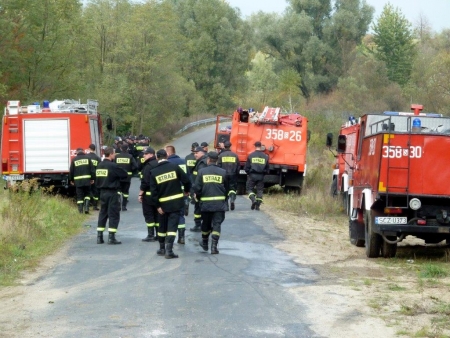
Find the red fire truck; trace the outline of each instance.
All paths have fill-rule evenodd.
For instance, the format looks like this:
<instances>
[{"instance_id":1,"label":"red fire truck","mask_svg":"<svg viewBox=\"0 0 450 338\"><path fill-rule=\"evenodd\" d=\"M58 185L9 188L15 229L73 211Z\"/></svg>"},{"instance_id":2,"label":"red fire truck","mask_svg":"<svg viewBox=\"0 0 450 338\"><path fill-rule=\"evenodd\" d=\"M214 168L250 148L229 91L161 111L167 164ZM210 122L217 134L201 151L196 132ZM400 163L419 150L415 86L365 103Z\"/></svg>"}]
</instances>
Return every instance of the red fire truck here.
<instances>
[{"instance_id":1,"label":"red fire truck","mask_svg":"<svg viewBox=\"0 0 450 338\"><path fill-rule=\"evenodd\" d=\"M97 100L88 100L85 104L72 100L52 101L44 101L42 106L38 103L23 105L18 101L8 101L5 108L2 126L2 141L1 145L2 165L2 175L7 187L16 182L28 179L36 178L41 186L53 186L57 189L69 189L68 177L71 160L76 154L76 149L80 147L86 149L91 144L95 144L97 155L101 156L100 152L102 144L101 130L102 129Z\"/></svg>"},{"instance_id":2,"label":"red fire truck","mask_svg":"<svg viewBox=\"0 0 450 338\"><path fill-rule=\"evenodd\" d=\"M266 188L278 184L286 190L299 192L302 186L304 175L306 171L306 159L308 135L307 127L308 119L298 114L282 114L280 108L265 107L261 114L251 110L237 109L232 116L218 116L216 124L215 145L219 149L219 143L228 140L232 143L231 150L237 154L240 160L241 170L238 180L238 194L244 194L247 175L244 170L245 163L249 154L255 150L254 145L256 141L261 141L263 150L269 155L270 172L264 179ZM231 126L224 126L225 121L231 120Z\"/></svg>"},{"instance_id":3,"label":"red fire truck","mask_svg":"<svg viewBox=\"0 0 450 338\"><path fill-rule=\"evenodd\" d=\"M346 209L349 216L349 232L351 243L357 246L365 246L367 257L373 258L381 256L388 258L396 255L397 243L401 241L409 234L422 239L427 243L438 243L444 240L450 241L450 171L450 153L446 153L450 146L450 119L439 114L422 113L422 105L411 105L412 112L386 112L382 114L367 114L357 120L353 118L341 128L337 146L338 155L335 172L339 189L345 196ZM331 146L331 136L327 140L327 145Z\"/></svg>"}]
</instances>

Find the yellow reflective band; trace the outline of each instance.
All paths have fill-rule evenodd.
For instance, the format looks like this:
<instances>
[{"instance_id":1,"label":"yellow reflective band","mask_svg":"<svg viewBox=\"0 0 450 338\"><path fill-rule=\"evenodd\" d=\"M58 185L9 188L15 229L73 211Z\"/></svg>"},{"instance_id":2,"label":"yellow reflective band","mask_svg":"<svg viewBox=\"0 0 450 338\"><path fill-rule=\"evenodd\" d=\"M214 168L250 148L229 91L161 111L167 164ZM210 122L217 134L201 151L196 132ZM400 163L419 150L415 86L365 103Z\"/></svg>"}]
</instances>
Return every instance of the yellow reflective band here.
<instances>
[{"instance_id":1,"label":"yellow reflective band","mask_svg":"<svg viewBox=\"0 0 450 338\"><path fill-rule=\"evenodd\" d=\"M186 228L186 225L184 224L179 224L178 227L178 229L182 229Z\"/></svg>"},{"instance_id":2,"label":"yellow reflective band","mask_svg":"<svg viewBox=\"0 0 450 338\"><path fill-rule=\"evenodd\" d=\"M140 162L141 160L141 163L144 163L145 162L145 158L141 158Z\"/></svg>"},{"instance_id":3,"label":"yellow reflective band","mask_svg":"<svg viewBox=\"0 0 450 338\"><path fill-rule=\"evenodd\" d=\"M197 171L193 171L193 175L197 175L199 173Z\"/></svg>"},{"instance_id":4,"label":"yellow reflective band","mask_svg":"<svg viewBox=\"0 0 450 338\"><path fill-rule=\"evenodd\" d=\"M121 164L128 164L130 163L130 159L128 158L117 158L116 156L116 163Z\"/></svg>"},{"instance_id":5,"label":"yellow reflective band","mask_svg":"<svg viewBox=\"0 0 450 338\"><path fill-rule=\"evenodd\" d=\"M256 194L252 192L250 193L249 193L248 197L250 198L252 196Z\"/></svg>"},{"instance_id":6,"label":"yellow reflective band","mask_svg":"<svg viewBox=\"0 0 450 338\"><path fill-rule=\"evenodd\" d=\"M221 159L222 163L236 163L236 158L234 157L222 157Z\"/></svg>"},{"instance_id":7,"label":"yellow reflective band","mask_svg":"<svg viewBox=\"0 0 450 338\"><path fill-rule=\"evenodd\" d=\"M203 197L202 196L201 201L210 201L221 200L225 200L225 196L218 196L214 197Z\"/></svg>"},{"instance_id":8,"label":"yellow reflective band","mask_svg":"<svg viewBox=\"0 0 450 338\"><path fill-rule=\"evenodd\" d=\"M97 231L103 232L105 229L104 227L97 227Z\"/></svg>"},{"instance_id":9,"label":"yellow reflective band","mask_svg":"<svg viewBox=\"0 0 450 338\"><path fill-rule=\"evenodd\" d=\"M228 195L232 194L236 194L236 191L230 190L228 194Z\"/></svg>"},{"instance_id":10,"label":"yellow reflective band","mask_svg":"<svg viewBox=\"0 0 450 338\"><path fill-rule=\"evenodd\" d=\"M162 198L159 199L159 202L165 202L171 200L177 199L179 198L183 198L183 194L181 193L176 195L175 195Z\"/></svg>"},{"instance_id":11,"label":"yellow reflective band","mask_svg":"<svg viewBox=\"0 0 450 338\"><path fill-rule=\"evenodd\" d=\"M158 237L166 237L167 235L168 234L164 233L159 232L157 233Z\"/></svg>"},{"instance_id":12,"label":"yellow reflective band","mask_svg":"<svg viewBox=\"0 0 450 338\"><path fill-rule=\"evenodd\" d=\"M204 232L203 230L202 233L201 231L202 235L209 235L210 233L210 231Z\"/></svg>"},{"instance_id":13,"label":"yellow reflective band","mask_svg":"<svg viewBox=\"0 0 450 338\"><path fill-rule=\"evenodd\" d=\"M77 160L74 162L75 166L88 165L89 163L89 159L79 159L81 160Z\"/></svg>"},{"instance_id":14,"label":"yellow reflective band","mask_svg":"<svg viewBox=\"0 0 450 338\"><path fill-rule=\"evenodd\" d=\"M151 194L151 192L146 192L145 194L148 196L152 195Z\"/></svg>"},{"instance_id":15,"label":"yellow reflective band","mask_svg":"<svg viewBox=\"0 0 450 338\"><path fill-rule=\"evenodd\" d=\"M155 223L147 223L147 227L154 227L155 225Z\"/></svg>"},{"instance_id":16,"label":"yellow reflective band","mask_svg":"<svg viewBox=\"0 0 450 338\"><path fill-rule=\"evenodd\" d=\"M128 198L130 196L127 194L123 194L123 197Z\"/></svg>"},{"instance_id":17,"label":"yellow reflective band","mask_svg":"<svg viewBox=\"0 0 450 338\"><path fill-rule=\"evenodd\" d=\"M261 198L256 198L257 201L261 201L262 203L263 199Z\"/></svg>"},{"instance_id":18,"label":"yellow reflective band","mask_svg":"<svg viewBox=\"0 0 450 338\"><path fill-rule=\"evenodd\" d=\"M108 229L109 233L116 233L117 231L117 229L111 228Z\"/></svg>"},{"instance_id":19,"label":"yellow reflective band","mask_svg":"<svg viewBox=\"0 0 450 338\"><path fill-rule=\"evenodd\" d=\"M179 165L180 168L186 173L187 173L187 169L186 165L182 164L183 165Z\"/></svg>"},{"instance_id":20,"label":"yellow reflective band","mask_svg":"<svg viewBox=\"0 0 450 338\"><path fill-rule=\"evenodd\" d=\"M73 178L76 180L81 179L86 179L86 178L90 179L92 177L89 175L85 175L81 176L77 176Z\"/></svg>"},{"instance_id":21,"label":"yellow reflective band","mask_svg":"<svg viewBox=\"0 0 450 338\"><path fill-rule=\"evenodd\" d=\"M214 231L213 230L212 235L215 235L220 236L220 232Z\"/></svg>"},{"instance_id":22,"label":"yellow reflective band","mask_svg":"<svg viewBox=\"0 0 450 338\"><path fill-rule=\"evenodd\" d=\"M81 201L77 201L77 204L83 204L84 202L82 199Z\"/></svg>"},{"instance_id":23,"label":"yellow reflective band","mask_svg":"<svg viewBox=\"0 0 450 338\"><path fill-rule=\"evenodd\" d=\"M176 236L177 232L169 232L168 231L167 236Z\"/></svg>"},{"instance_id":24,"label":"yellow reflective band","mask_svg":"<svg viewBox=\"0 0 450 338\"><path fill-rule=\"evenodd\" d=\"M132 172L128 172L127 171L128 175L132 175Z\"/></svg>"},{"instance_id":25,"label":"yellow reflective band","mask_svg":"<svg viewBox=\"0 0 450 338\"><path fill-rule=\"evenodd\" d=\"M201 215L195 214L194 213L194 218L201 218Z\"/></svg>"},{"instance_id":26,"label":"yellow reflective band","mask_svg":"<svg viewBox=\"0 0 450 338\"><path fill-rule=\"evenodd\" d=\"M252 158L252 161L250 162L257 164L264 164L266 163L266 159L262 158Z\"/></svg>"},{"instance_id":27,"label":"yellow reflective band","mask_svg":"<svg viewBox=\"0 0 450 338\"><path fill-rule=\"evenodd\" d=\"M177 179L177 176L175 171L173 171L171 172L156 176L155 178L157 182L157 184L159 184L173 180Z\"/></svg>"},{"instance_id":28,"label":"yellow reflective band","mask_svg":"<svg viewBox=\"0 0 450 338\"><path fill-rule=\"evenodd\" d=\"M204 175L203 178L203 183L222 183L222 176L216 175Z\"/></svg>"},{"instance_id":29,"label":"yellow reflective band","mask_svg":"<svg viewBox=\"0 0 450 338\"><path fill-rule=\"evenodd\" d=\"M88 196L83 199L87 200L90 200L90 197Z\"/></svg>"},{"instance_id":30,"label":"yellow reflective band","mask_svg":"<svg viewBox=\"0 0 450 338\"><path fill-rule=\"evenodd\" d=\"M97 169L96 172L96 176L99 177L107 177L108 175L108 170L106 169Z\"/></svg>"},{"instance_id":31,"label":"yellow reflective band","mask_svg":"<svg viewBox=\"0 0 450 338\"><path fill-rule=\"evenodd\" d=\"M188 160L187 162L187 166L192 167L194 167L196 164L196 160Z\"/></svg>"}]
</instances>

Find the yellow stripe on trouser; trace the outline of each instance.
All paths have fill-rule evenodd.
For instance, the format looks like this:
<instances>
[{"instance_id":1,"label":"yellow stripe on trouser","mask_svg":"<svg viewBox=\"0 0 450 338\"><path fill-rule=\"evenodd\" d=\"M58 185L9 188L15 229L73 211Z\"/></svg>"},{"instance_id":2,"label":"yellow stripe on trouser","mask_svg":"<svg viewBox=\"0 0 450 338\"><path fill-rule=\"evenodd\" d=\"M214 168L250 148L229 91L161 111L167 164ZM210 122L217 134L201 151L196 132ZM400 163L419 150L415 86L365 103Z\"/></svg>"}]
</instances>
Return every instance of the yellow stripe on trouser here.
<instances>
[{"instance_id":1,"label":"yellow stripe on trouser","mask_svg":"<svg viewBox=\"0 0 450 338\"><path fill-rule=\"evenodd\" d=\"M147 227L155 227L156 225L156 223L147 223L147 225L146 223Z\"/></svg>"},{"instance_id":2,"label":"yellow stripe on trouser","mask_svg":"<svg viewBox=\"0 0 450 338\"><path fill-rule=\"evenodd\" d=\"M230 190L228 194L228 195L232 194L236 194L236 191Z\"/></svg>"},{"instance_id":3,"label":"yellow stripe on trouser","mask_svg":"<svg viewBox=\"0 0 450 338\"><path fill-rule=\"evenodd\" d=\"M257 201L263 202L263 199L261 198L256 198Z\"/></svg>"},{"instance_id":4,"label":"yellow stripe on trouser","mask_svg":"<svg viewBox=\"0 0 450 338\"><path fill-rule=\"evenodd\" d=\"M97 227L97 231L103 232L105 229L104 227Z\"/></svg>"},{"instance_id":5,"label":"yellow stripe on trouser","mask_svg":"<svg viewBox=\"0 0 450 338\"><path fill-rule=\"evenodd\" d=\"M220 236L220 232L214 231L213 230L212 235Z\"/></svg>"},{"instance_id":6,"label":"yellow stripe on trouser","mask_svg":"<svg viewBox=\"0 0 450 338\"><path fill-rule=\"evenodd\" d=\"M111 233L116 233L117 231L117 229L111 228L110 228L107 230Z\"/></svg>"},{"instance_id":7,"label":"yellow stripe on trouser","mask_svg":"<svg viewBox=\"0 0 450 338\"><path fill-rule=\"evenodd\" d=\"M212 232L210 231L208 231L206 232L202 231L202 235L208 235Z\"/></svg>"},{"instance_id":8,"label":"yellow stripe on trouser","mask_svg":"<svg viewBox=\"0 0 450 338\"><path fill-rule=\"evenodd\" d=\"M166 237L167 235L167 233L163 233L159 232L157 233L158 235L158 237Z\"/></svg>"},{"instance_id":9,"label":"yellow stripe on trouser","mask_svg":"<svg viewBox=\"0 0 450 338\"><path fill-rule=\"evenodd\" d=\"M256 194L252 192L251 193L250 192L248 196L250 199L252 195L253 196Z\"/></svg>"},{"instance_id":10,"label":"yellow stripe on trouser","mask_svg":"<svg viewBox=\"0 0 450 338\"><path fill-rule=\"evenodd\" d=\"M194 214L194 218L201 218L201 214Z\"/></svg>"},{"instance_id":11,"label":"yellow stripe on trouser","mask_svg":"<svg viewBox=\"0 0 450 338\"><path fill-rule=\"evenodd\" d=\"M159 202L164 202L172 200L179 198L182 198L183 196L183 194L181 193L176 195L175 195L162 198L159 199Z\"/></svg>"},{"instance_id":12,"label":"yellow stripe on trouser","mask_svg":"<svg viewBox=\"0 0 450 338\"><path fill-rule=\"evenodd\" d=\"M168 231L167 236L175 236L178 234L175 232L169 232Z\"/></svg>"},{"instance_id":13,"label":"yellow stripe on trouser","mask_svg":"<svg viewBox=\"0 0 450 338\"><path fill-rule=\"evenodd\" d=\"M178 227L178 229L182 229L186 228L186 225L184 224L179 224Z\"/></svg>"}]
</instances>

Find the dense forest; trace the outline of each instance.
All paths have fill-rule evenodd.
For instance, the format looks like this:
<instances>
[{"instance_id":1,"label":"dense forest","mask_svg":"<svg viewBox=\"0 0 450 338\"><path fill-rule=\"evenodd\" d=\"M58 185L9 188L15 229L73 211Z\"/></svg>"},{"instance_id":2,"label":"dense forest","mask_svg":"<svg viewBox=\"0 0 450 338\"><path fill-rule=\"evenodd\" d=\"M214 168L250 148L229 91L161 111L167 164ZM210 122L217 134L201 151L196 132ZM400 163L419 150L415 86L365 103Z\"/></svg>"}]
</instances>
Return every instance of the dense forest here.
<instances>
[{"instance_id":1,"label":"dense forest","mask_svg":"<svg viewBox=\"0 0 450 338\"><path fill-rule=\"evenodd\" d=\"M237 106L252 107L259 111L264 105L281 106L285 110L313 115L334 116L357 115L368 111L407 110L411 102L423 104L426 110L446 114L450 103L450 29L435 33L430 27L429 18L419 17L413 22L408 21L399 9L387 4L379 18L374 18L374 9L363 0L288 0L288 8L283 15L261 12L245 19L224 0L149 0L145 1L115 0L0 0L0 101L19 100L25 103L37 101L69 98L98 99L102 110L115 120L115 133L151 134L165 125L178 124L186 118L209 114L229 113Z\"/></svg>"}]
</instances>

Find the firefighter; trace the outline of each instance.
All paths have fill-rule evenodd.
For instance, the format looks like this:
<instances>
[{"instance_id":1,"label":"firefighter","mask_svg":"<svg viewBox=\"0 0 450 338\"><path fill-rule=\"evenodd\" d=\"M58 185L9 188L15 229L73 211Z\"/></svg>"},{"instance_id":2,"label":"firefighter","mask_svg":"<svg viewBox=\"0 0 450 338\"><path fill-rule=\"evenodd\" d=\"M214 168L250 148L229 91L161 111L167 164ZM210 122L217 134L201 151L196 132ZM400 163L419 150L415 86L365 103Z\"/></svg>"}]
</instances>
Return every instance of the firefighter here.
<instances>
[{"instance_id":1,"label":"firefighter","mask_svg":"<svg viewBox=\"0 0 450 338\"><path fill-rule=\"evenodd\" d=\"M226 171L227 176L229 184L229 191L230 209L233 210L235 209L235 204L237 189L237 179L240 169L240 165L238 155L230 150L231 145L232 145L230 141L225 141L223 144L223 149L220 153L218 158L217 165Z\"/></svg>"},{"instance_id":2,"label":"firefighter","mask_svg":"<svg viewBox=\"0 0 450 338\"><path fill-rule=\"evenodd\" d=\"M131 185L131 180L133 173L137 168L138 166L135 160L128 150L128 146L129 145L125 144L121 146L121 152L115 155L115 161L118 166L126 171L128 175L126 179L121 181L120 186L120 193L122 202L121 205L121 211L127 211L126 207L128 202L130 185Z\"/></svg>"},{"instance_id":3,"label":"firefighter","mask_svg":"<svg viewBox=\"0 0 450 338\"><path fill-rule=\"evenodd\" d=\"M206 142L202 142L200 146L202 147L206 155L208 152L208 143Z\"/></svg>"},{"instance_id":4,"label":"firefighter","mask_svg":"<svg viewBox=\"0 0 450 338\"><path fill-rule=\"evenodd\" d=\"M184 203L183 207L180 211L180 214L178 228L178 239L177 243L181 244L185 244L185 230L186 226L185 217L185 209L186 205L189 206L189 200L188 196L184 196ZM168 156L167 160L177 165L187 174L187 168L185 160L179 157L176 153L175 147L171 145L164 146Z\"/></svg>"},{"instance_id":5,"label":"firefighter","mask_svg":"<svg viewBox=\"0 0 450 338\"><path fill-rule=\"evenodd\" d=\"M69 179L71 184L76 186L76 194L78 210L82 214L84 208L84 213L88 214L90 201L91 186L94 182L95 173L94 172L94 168L90 159L84 152L83 148L76 148L77 156L73 158L70 167Z\"/></svg>"},{"instance_id":6,"label":"firefighter","mask_svg":"<svg viewBox=\"0 0 450 338\"><path fill-rule=\"evenodd\" d=\"M252 202L251 206L251 210L260 210L260 205L263 201L264 176L269 172L269 160L268 155L261 151L261 142L257 141L254 145L256 150L250 154L247 159L244 170L248 174L246 187L249 198ZM255 194L253 191L254 188L256 188L256 199Z\"/></svg>"},{"instance_id":7,"label":"firefighter","mask_svg":"<svg viewBox=\"0 0 450 338\"><path fill-rule=\"evenodd\" d=\"M227 197L229 189L227 175L225 170L216 165L219 158L217 152L209 152L207 156L207 162L208 166L199 170L193 189L196 197L200 202L202 218L202 224L201 228L202 234L202 238L200 245L204 251L208 251L208 242L210 233L212 239L211 254L220 254L217 247L221 231L221 225L225 218L225 211L227 211Z\"/></svg>"},{"instance_id":8,"label":"firefighter","mask_svg":"<svg viewBox=\"0 0 450 338\"><path fill-rule=\"evenodd\" d=\"M98 165L101 161L101 159L95 152L96 148L96 144L90 144L89 147L89 152L87 155L90 159L92 163L94 172L94 174ZM94 182L91 186L91 191L90 195L91 199L91 203L93 207L93 210L99 210L98 205L99 196L99 192L96 186L95 181L95 175L94 177Z\"/></svg>"},{"instance_id":9,"label":"firefighter","mask_svg":"<svg viewBox=\"0 0 450 338\"><path fill-rule=\"evenodd\" d=\"M115 238L120 219L120 211L119 196L118 192L120 187L121 180L125 180L128 176L127 172L121 168L114 162L115 156L114 148L108 146L104 151L104 160L97 166L96 175L96 183L97 187L100 191L100 203L101 205L98 219L97 234L97 244L104 244L103 233L106 227L106 224L109 218L109 224L108 231L109 233L108 244L120 244L122 243Z\"/></svg>"},{"instance_id":10,"label":"firefighter","mask_svg":"<svg viewBox=\"0 0 450 338\"><path fill-rule=\"evenodd\" d=\"M179 258L173 251L173 245L177 231L180 211L184 206L183 197L189 193L191 186L190 180L185 172L177 165L167 160L167 152L163 149L159 149L156 154L158 160L158 164L155 168L151 170L150 187L152 201L156 204L159 215L159 220L158 237L160 248L156 253L161 256L164 255L166 259Z\"/></svg>"},{"instance_id":11,"label":"firefighter","mask_svg":"<svg viewBox=\"0 0 450 338\"><path fill-rule=\"evenodd\" d=\"M158 212L155 204L151 198L150 187L151 170L157 166L158 162L155 155L155 151L152 147L147 147L143 152L144 160L142 172L142 177L138 199L139 202L142 203L142 208L145 221L147 226L148 234L146 238L142 239L142 241L147 242L154 242L157 237L157 231L159 223L158 216Z\"/></svg>"},{"instance_id":12,"label":"firefighter","mask_svg":"<svg viewBox=\"0 0 450 338\"><path fill-rule=\"evenodd\" d=\"M112 146L114 150L118 152L120 151L120 147L122 140L120 136L116 136L114 139L114 144Z\"/></svg>"},{"instance_id":13,"label":"firefighter","mask_svg":"<svg viewBox=\"0 0 450 338\"><path fill-rule=\"evenodd\" d=\"M189 177L191 181L191 187L193 186L192 173L194 169L196 163L196 159L194 154L194 150L200 145L196 142L193 142L191 146L191 153L189 154L185 157L185 161L187 166L187 172ZM195 202L193 198L193 192L191 191L189 198L190 203L194 205ZM185 208L185 216L188 216L189 212L189 203Z\"/></svg>"},{"instance_id":14,"label":"firefighter","mask_svg":"<svg viewBox=\"0 0 450 338\"><path fill-rule=\"evenodd\" d=\"M204 151L202 147L200 146L194 150L194 154L196 159L196 165L193 170L192 177L192 181L194 182L196 181L196 177L200 169L207 167L207 159ZM201 230L201 220L202 222L200 206L199 202L194 196L193 200L195 201L194 208L194 218L195 226L192 228L190 228L190 231L196 232L200 232Z\"/></svg>"}]
</instances>

